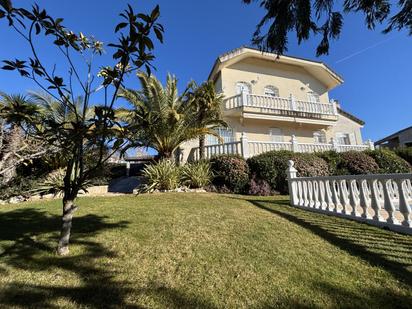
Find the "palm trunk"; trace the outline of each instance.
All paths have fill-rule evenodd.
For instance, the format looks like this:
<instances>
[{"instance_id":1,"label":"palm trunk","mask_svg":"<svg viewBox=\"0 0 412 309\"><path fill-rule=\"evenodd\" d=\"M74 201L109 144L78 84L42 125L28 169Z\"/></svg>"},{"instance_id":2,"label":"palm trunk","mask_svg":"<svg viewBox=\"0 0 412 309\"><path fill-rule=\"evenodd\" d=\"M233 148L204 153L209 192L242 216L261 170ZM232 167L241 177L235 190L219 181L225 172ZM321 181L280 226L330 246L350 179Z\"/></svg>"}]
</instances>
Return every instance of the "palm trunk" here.
<instances>
[{"instance_id":1,"label":"palm trunk","mask_svg":"<svg viewBox=\"0 0 412 309\"><path fill-rule=\"evenodd\" d=\"M205 135L201 135L199 138L199 156L201 160L205 159L205 139L206 139Z\"/></svg>"},{"instance_id":2,"label":"palm trunk","mask_svg":"<svg viewBox=\"0 0 412 309\"><path fill-rule=\"evenodd\" d=\"M69 246L70 236L72 224L73 215L77 208L74 204L75 197L71 196L67 197L66 194L63 200L63 205L62 226L57 251L58 254L63 256L69 254Z\"/></svg>"}]
</instances>

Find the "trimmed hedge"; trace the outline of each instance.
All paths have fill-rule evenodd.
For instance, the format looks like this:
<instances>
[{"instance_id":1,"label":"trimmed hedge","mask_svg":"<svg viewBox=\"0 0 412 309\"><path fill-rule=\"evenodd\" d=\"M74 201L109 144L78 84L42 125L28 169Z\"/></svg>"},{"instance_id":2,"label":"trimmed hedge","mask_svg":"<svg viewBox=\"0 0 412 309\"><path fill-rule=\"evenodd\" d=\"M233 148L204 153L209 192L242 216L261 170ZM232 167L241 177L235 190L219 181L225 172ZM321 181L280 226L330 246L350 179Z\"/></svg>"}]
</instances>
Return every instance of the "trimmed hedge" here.
<instances>
[{"instance_id":1,"label":"trimmed hedge","mask_svg":"<svg viewBox=\"0 0 412 309\"><path fill-rule=\"evenodd\" d=\"M252 176L258 179L265 180L270 185L272 190L277 191L284 194L288 192L288 186L286 177L286 171L288 167L288 161L293 159L296 168L300 177L321 176L325 176L329 175L329 171L327 162L313 153L295 153L288 151L272 151L250 158L248 161Z\"/></svg>"},{"instance_id":2,"label":"trimmed hedge","mask_svg":"<svg viewBox=\"0 0 412 309\"><path fill-rule=\"evenodd\" d=\"M412 165L412 147L401 147L394 150L394 151L398 156L402 158L406 161L411 165Z\"/></svg>"},{"instance_id":3,"label":"trimmed hedge","mask_svg":"<svg viewBox=\"0 0 412 309\"><path fill-rule=\"evenodd\" d=\"M349 152L344 152L340 154L341 159L337 167L337 169L341 174L346 175L374 174L379 172L379 166L376 162L375 159L368 155L367 153L363 152L351 151L347 151Z\"/></svg>"},{"instance_id":4,"label":"trimmed hedge","mask_svg":"<svg viewBox=\"0 0 412 309\"><path fill-rule=\"evenodd\" d=\"M220 155L210 159L210 164L213 176L212 184L220 191L220 189L226 189L234 193L243 193L247 184L249 180L249 168L247 162L242 157L234 155Z\"/></svg>"},{"instance_id":5,"label":"trimmed hedge","mask_svg":"<svg viewBox=\"0 0 412 309\"><path fill-rule=\"evenodd\" d=\"M400 157L394 152L390 150L386 149L381 149L377 150L372 150L365 152L375 160L379 167L379 173L389 174L392 173L408 173L411 171L411 167L409 163Z\"/></svg>"}]
</instances>

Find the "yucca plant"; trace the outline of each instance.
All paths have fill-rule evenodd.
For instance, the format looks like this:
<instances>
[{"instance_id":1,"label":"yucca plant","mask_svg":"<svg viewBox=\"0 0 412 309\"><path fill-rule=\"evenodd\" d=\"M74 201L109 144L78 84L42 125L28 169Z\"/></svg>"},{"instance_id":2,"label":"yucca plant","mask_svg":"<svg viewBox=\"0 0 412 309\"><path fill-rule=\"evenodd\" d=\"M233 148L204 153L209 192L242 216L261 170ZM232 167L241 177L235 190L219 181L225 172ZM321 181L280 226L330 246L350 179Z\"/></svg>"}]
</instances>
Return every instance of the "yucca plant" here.
<instances>
[{"instance_id":1,"label":"yucca plant","mask_svg":"<svg viewBox=\"0 0 412 309\"><path fill-rule=\"evenodd\" d=\"M194 163L188 163L182 167L181 176L181 183L191 188L203 188L211 182L212 175L211 168L209 163L205 161L202 161Z\"/></svg>"},{"instance_id":2,"label":"yucca plant","mask_svg":"<svg viewBox=\"0 0 412 309\"><path fill-rule=\"evenodd\" d=\"M151 192L155 190L173 190L179 187L180 183L180 168L176 164L169 160L163 160L159 162L159 163L147 166L143 171L143 175L146 179L146 183L137 191L140 193L147 192Z\"/></svg>"}]
</instances>

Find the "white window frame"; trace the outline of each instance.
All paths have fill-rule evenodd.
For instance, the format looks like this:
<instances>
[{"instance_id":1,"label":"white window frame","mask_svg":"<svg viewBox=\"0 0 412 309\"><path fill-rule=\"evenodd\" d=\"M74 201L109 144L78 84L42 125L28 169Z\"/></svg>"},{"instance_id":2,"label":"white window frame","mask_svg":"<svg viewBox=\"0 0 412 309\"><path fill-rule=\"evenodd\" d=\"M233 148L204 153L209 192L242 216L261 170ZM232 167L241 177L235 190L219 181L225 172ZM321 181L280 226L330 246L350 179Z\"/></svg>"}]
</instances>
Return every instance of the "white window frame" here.
<instances>
[{"instance_id":1,"label":"white window frame","mask_svg":"<svg viewBox=\"0 0 412 309\"><path fill-rule=\"evenodd\" d=\"M338 144L341 145L351 145L351 141L350 134L348 133L338 132L340 133L336 133L336 139Z\"/></svg>"},{"instance_id":2,"label":"white window frame","mask_svg":"<svg viewBox=\"0 0 412 309\"><path fill-rule=\"evenodd\" d=\"M313 91L309 91L307 94L308 100L308 102L315 103L320 103L320 97L318 93Z\"/></svg>"},{"instance_id":3,"label":"white window frame","mask_svg":"<svg viewBox=\"0 0 412 309\"><path fill-rule=\"evenodd\" d=\"M250 84L246 82L242 81L240 81L236 83L235 90L236 94L242 94L240 93L245 92L247 94L251 94L252 92L252 88Z\"/></svg>"},{"instance_id":4,"label":"white window frame","mask_svg":"<svg viewBox=\"0 0 412 309\"><path fill-rule=\"evenodd\" d=\"M284 142L284 136L281 128L274 127L269 129L269 133L272 142Z\"/></svg>"},{"instance_id":5,"label":"white window frame","mask_svg":"<svg viewBox=\"0 0 412 309\"><path fill-rule=\"evenodd\" d=\"M314 143L321 144L325 144L327 143L326 134L324 131L317 131L313 132Z\"/></svg>"},{"instance_id":6,"label":"white window frame","mask_svg":"<svg viewBox=\"0 0 412 309\"><path fill-rule=\"evenodd\" d=\"M215 128L214 131L216 131L223 140L223 143L229 143L234 142L234 133L232 128L228 127L218 127L220 128ZM211 135L207 135L206 140L206 145L214 145L219 144L219 139L216 137Z\"/></svg>"},{"instance_id":7,"label":"white window frame","mask_svg":"<svg viewBox=\"0 0 412 309\"><path fill-rule=\"evenodd\" d=\"M270 85L266 86L265 85L264 91L264 95L266 96L279 97L279 89L277 87Z\"/></svg>"}]
</instances>

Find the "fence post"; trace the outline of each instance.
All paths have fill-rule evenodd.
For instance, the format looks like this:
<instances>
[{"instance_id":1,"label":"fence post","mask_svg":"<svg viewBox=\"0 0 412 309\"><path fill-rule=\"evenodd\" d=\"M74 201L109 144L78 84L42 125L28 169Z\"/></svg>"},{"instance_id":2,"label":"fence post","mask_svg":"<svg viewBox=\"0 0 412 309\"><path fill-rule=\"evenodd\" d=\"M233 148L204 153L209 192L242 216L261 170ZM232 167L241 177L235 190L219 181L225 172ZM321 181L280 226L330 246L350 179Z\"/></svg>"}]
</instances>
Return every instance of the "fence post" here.
<instances>
[{"instance_id":1,"label":"fence post","mask_svg":"<svg viewBox=\"0 0 412 309\"><path fill-rule=\"evenodd\" d=\"M331 138L332 149L337 152L338 152L339 149L338 144L335 138Z\"/></svg>"},{"instance_id":2,"label":"fence post","mask_svg":"<svg viewBox=\"0 0 412 309\"><path fill-rule=\"evenodd\" d=\"M288 168L286 172L287 176L288 186L290 198L290 203L293 207L294 206L298 205L298 199L296 187L296 182L292 180L295 179L297 175L297 171L294 167L294 162L290 159L288 162Z\"/></svg>"},{"instance_id":3,"label":"fence post","mask_svg":"<svg viewBox=\"0 0 412 309\"><path fill-rule=\"evenodd\" d=\"M368 145L370 150L374 150L375 149L374 142L373 144L372 140L369 139L367 142L367 146Z\"/></svg>"},{"instance_id":4,"label":"fence post","mask_svg":"<svg viewBox=\"0 0 412 309\"><path fill-rule=\"evenodd\" d=\"M128 160L126 163L126 177L130 177L130 163Z\"/></svg>"},{"instance_id":5,"label":"fence post","mask_svg":"<svg viewBox=\"0 0 412 309\"><path fill-rule=\"evenodd\" d=\"M289 98L290 102L290 107L292 111L295 111L296 109L296 105L295 96L294 98L293 94L290 94Z\"/></svg>"},{"instance_id":6,"label":"fence post","mask_svg":"<svg viewBox=\"0 0 412 309\"><path fill-rule=\"evenodd\" d=\"M291 141L292 145L292 151L295 152L299 152L299 147L297 139L295 135L292 135Z\"/></svg>"},{"instance_id":7,"label":"fence post","mask_svg":"<svg viewBox=\"0 0 412 309\"><path fill-rule=\"evenodd\" d=\"M245 133L246 132L242 132L241 139L240 137L241 145L241 149L242 155L245 159L249 158L249 145L247 137Z\"/></svg>"}]
</instances>

